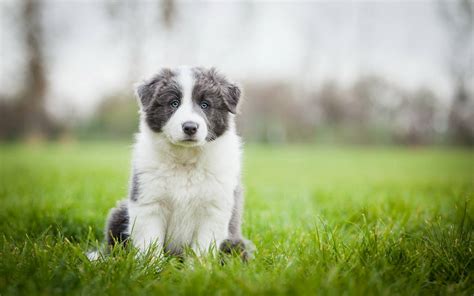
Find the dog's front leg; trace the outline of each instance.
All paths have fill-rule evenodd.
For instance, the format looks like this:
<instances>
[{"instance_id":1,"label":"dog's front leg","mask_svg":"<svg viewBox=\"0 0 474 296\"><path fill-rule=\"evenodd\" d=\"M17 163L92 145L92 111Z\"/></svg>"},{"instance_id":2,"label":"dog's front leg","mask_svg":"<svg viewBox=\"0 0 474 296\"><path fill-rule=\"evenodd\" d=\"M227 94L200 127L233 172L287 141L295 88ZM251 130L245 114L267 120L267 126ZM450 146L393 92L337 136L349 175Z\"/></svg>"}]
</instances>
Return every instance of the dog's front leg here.
<instances>
[{"instance_id":1,"label":"dog's front leg","mask_svg":"<svg viewBox=\"0 0 474 296\"><path fill-rule=\"evenodd\" d=\"M166 214L165 209L161 208L158 204L152 204L142 205L132 202L129 209L130 213L130 228L129 230L131 239L134 246L138 248L140 252L145 253L149 251L151 246L154 248L150 251L154 251L158 256L162 256L164 243L166 232Z\"/></svg>"},{"instance_id":2,"label":"dog's front leg","mask_svg":"<svg viewBox=\"0 0 474 296\"><path fill-rule=\"evenodd\" d=\"M193 250L198 256L202 256L206 255L210 251L217 252L220 245L228 236L228 222L230 218L230 214L228 215L224 213L211 213L206 219L202 221L198 227L197 234L192 245L191 246Z\"/></svg>"}]
</instances>

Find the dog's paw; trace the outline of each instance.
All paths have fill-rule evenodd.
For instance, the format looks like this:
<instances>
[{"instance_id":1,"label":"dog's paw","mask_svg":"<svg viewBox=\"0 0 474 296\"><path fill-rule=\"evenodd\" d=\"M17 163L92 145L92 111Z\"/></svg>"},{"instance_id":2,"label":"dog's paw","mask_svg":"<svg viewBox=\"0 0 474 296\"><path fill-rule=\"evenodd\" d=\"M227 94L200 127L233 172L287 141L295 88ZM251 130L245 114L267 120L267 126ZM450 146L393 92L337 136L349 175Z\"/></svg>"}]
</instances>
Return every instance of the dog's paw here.
<instances>
[{"instance_id":1,"label":"dog's paw","mask_svg":"<svg viewBox=\"0 0 474 296\"><path fill-rule=\"evenodd\" d=\"M220 245L220 251L224 253L229 254L235 253L239 255L242 259L244 261L248 261L254 258L254 254L256 249L255 245L249 240L239 238L235 239L236 238L232 239L227 239L223 241Z\"/></svg>"},{"instance_id":2,"label":"dog's paw","mask_svg":"<svg viewBox=\"0 0 474 296\"><path fill-rule=\"evenodd\" d=\"M92 262L93 261L98 261L102 257L100 252L98 251L90 251L86 253L86 257Z\"/></svg>"}]
</instances>

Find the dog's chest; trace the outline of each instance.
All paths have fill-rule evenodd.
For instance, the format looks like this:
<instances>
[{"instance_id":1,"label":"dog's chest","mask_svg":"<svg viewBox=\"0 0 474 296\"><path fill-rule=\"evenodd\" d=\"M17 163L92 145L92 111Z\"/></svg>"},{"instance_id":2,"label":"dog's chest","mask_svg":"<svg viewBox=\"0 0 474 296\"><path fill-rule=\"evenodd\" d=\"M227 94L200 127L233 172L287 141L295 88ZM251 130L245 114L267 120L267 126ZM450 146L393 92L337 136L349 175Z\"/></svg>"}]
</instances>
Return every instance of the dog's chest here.
<instances>
[{"instance_id":1,"label":"dog's chest","mask_svg":"<svg viewBox=\"0 0 474 296\"><path fill-rule=\"evenodd\" d=\"M236 183L233 179L231 172L221 172L217 169L191 164L189 165L161 165L152 170L140 174L140 186L141 190L140 195L141 202L150 203L157 202L168 208L178 209L182 207L200 207L215 206L227 202L231 199Z\"/></svg>"},{"instance_id":2,"label":"dog's chest","mask_svg":"<svg viewBox=\"0 0 474 296\"><path fill-rule=\"evenodd\" d=\"M136 202L143 205L148 204L159 204L163 207L171 210L210 207L227 208L233 204L233 193L239 181L240 173L240 156L239 141L234 133L226 135L198 150L183 150L163 143L151 145L144 140L138 141L135 147L133 166L138 185L138 192Z\"/></svg>"}]
</instances>

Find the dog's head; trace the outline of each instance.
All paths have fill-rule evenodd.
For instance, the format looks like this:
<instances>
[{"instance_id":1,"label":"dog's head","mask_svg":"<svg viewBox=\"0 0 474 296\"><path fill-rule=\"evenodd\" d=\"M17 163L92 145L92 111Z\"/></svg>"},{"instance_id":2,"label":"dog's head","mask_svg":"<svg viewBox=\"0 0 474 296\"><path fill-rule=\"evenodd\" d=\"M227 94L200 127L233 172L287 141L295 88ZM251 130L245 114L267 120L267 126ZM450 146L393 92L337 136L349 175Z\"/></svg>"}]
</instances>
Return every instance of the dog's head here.
<instances>
[{"instance_id":1,"label":"dog's head","mask_svg":"<svg viewBox=\"0 0 474 296\"><path fill-rule=\"evenodd\" d=\"M228 81L213 68L208 69L195 67L181 67L176 69L163 69L151 79L138 86L136 90L140 106L141 115L148 127L155 133L163 133L171 143L182 146L199 146L216 139L228 130L230 114L235 115L241 92L238 87Z\"/></svg>"}]
</instances>

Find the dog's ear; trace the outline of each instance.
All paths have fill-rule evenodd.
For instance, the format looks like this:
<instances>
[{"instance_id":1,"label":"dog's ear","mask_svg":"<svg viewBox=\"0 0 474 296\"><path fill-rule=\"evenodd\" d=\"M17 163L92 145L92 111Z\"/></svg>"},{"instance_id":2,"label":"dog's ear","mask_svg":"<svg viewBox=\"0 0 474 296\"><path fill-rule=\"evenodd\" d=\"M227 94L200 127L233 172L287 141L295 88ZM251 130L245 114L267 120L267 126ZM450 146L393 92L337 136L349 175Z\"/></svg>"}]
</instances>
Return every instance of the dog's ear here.
<instances>
[{"instance_id":1,"label":"dog's ear","mask_svg":"<svg viewBox=\"0 0 474 296\"><path fill-rule=\"evenodd\" d=\"M167 80L168 82L174 74L171 69L167 68L162 68L157 74L150 79L137 84L136 83L135 90L136 96L141 109L144 110L148 108L151 104L156 94L157 90L167 84Z\"/></svg>"},{"instance_id":2,"label":"dog's ear","mask_svg":"<svg viewBox=\"0 0 474 296\"><path fill-rule=\"evenodd\" d=\"M156 86L155 85L155 81L153 80L151 81L146 81L139 83L136 84L135 88L135 92L140 109L144 110L145 109L150 105L153 99L154 94Z\"/></svg>"},{"instance_id":3,"label":"dog's ear","mask_svg":"<svg viewBox=\"0 0 474 296\"><path fill-rule=\"evenodd\" d=\"M237 108L241 95L241 90L237 85L229 83L229 85L227 85L227 92L225 96L224 97L224 101L229 111L234 114L237 112Z\"/></svg>"}]
</instances>

